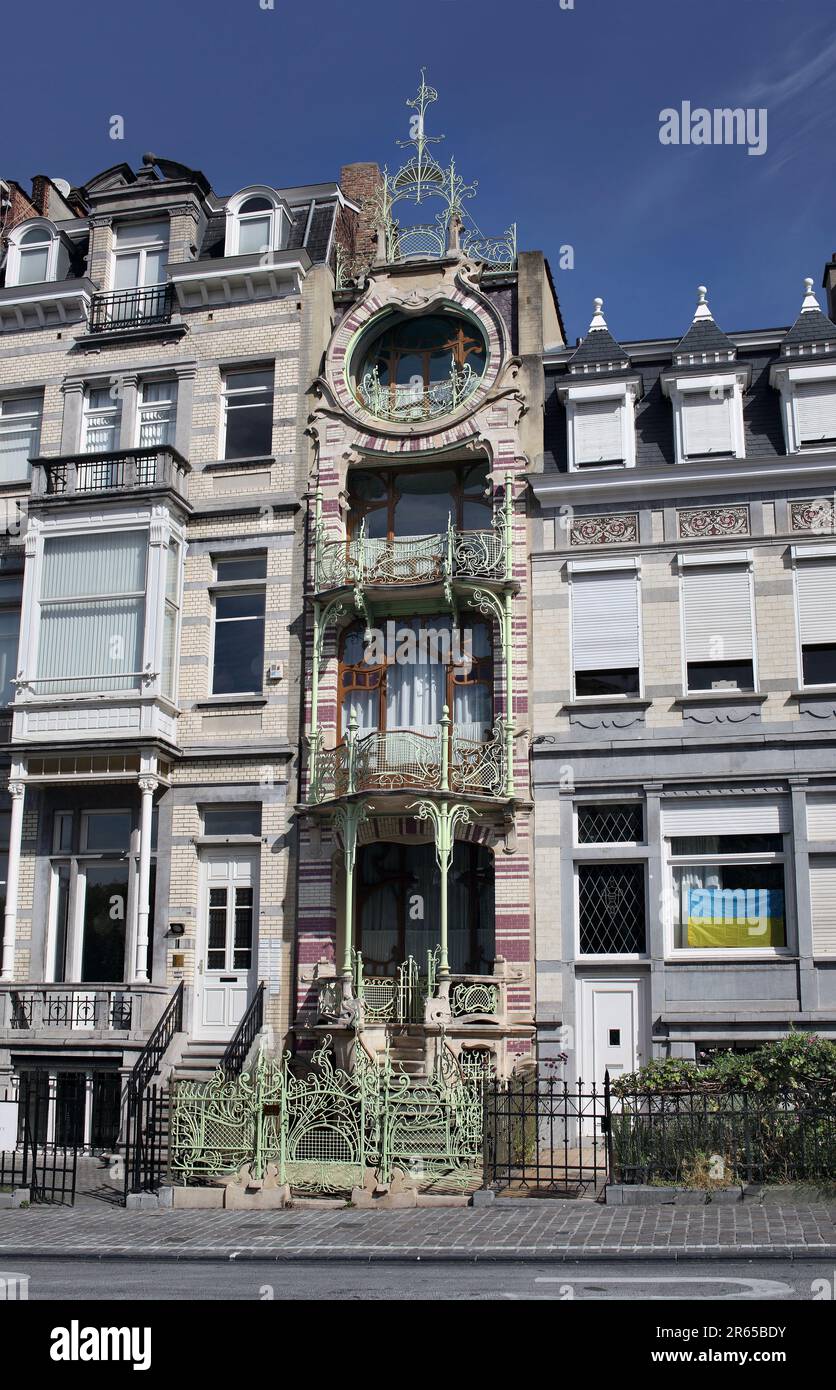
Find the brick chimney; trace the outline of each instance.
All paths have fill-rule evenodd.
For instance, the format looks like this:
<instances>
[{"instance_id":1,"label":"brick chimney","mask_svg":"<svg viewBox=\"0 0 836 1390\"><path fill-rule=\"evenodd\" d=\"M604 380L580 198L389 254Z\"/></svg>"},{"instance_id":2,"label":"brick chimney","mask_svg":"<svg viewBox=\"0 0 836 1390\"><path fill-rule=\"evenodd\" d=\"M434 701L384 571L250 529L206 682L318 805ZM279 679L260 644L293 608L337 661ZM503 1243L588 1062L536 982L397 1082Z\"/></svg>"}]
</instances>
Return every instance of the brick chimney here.
<instances>
[{"instance_id":1,"label":"brick chimney","mask_svg":"<svg viewBox=\"0 0 836 1390\"><path fill-rule=\"evenodd\" d=\"M342 219L338 234L346 254L368 264L375 259L377 249L375 216L369 204L382 186L383 180L380 168L376 163L356 163L341 167L339 182L345 197L360 208L359 214L349 214Z\"/></svg>"}]
</instances>

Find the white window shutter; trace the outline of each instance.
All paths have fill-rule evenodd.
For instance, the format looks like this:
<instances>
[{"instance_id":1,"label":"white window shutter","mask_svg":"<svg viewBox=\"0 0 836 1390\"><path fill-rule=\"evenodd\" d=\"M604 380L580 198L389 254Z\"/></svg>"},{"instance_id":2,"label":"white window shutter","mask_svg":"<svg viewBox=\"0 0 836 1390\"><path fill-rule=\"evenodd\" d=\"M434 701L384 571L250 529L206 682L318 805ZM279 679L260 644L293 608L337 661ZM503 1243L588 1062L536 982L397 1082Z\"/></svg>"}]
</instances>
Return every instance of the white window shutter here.
<instances>
[{"instance_id":1,"label":"white window shutter","mask_svg":"<svg viewBox=\"0 0 836 1390\"><path fill-rule=\"evenodd\" d=\"M662 805L663 834L668 837L683 836L790 833L791 817L789 797L772 798L761 796L728 796L666 801Z\"/></svg>"},{"instance_id":2,"label":"white window shutter","mask_svg":"<svg viewBox=\"0 0 836 1390\"><path fill-rule=\"evenodd\" d=\"M813 794L807 795L807 835L810 840L836 840L836 796L832 793Z\"/></svg>"},{"instance_id":3,"label":"white window shutter","mask_svg":"<svg viewBox=\"0 0 836 1390\"><path fill-rule=\"evenodd\" d=\"M836 954L836 856L813 856L810 860L810 876L812 920L813 951L815 955Z\"/></svg>"},{"instance_id":4,"label":"white window shutter","mask_svg":"<svg viewBox=\"0 0 836 1390\"><path fill-rule=\"evenodd\" d=\"M801 443L813 443L836 439L836 382L824 382L797 383L795 389L799 439Z\"/></svg>"},{"instance_id":5,"label":"white window shutter","mask_svg":"<svg viewBox=\"0 0 836 1390\"><path fill-rule=\"evenodd\" d=\"M638 582L635 570L576 573L572 578L572 631L574 671L639 669L640 664L640 648Z\"/></svg>"},{"instance_id":6,"label":"white window shutter","mask_svg":"<svg viewBox=\"0 0 836 1390\"><path fill-rule=\"evenodd\" d=\"M575 465L593 464L624 460L623 415L623 402L619 399L607 399L600 401L590 401L575 404L574 423Z\"/></svg>"},{"instance_id":7,"label":"white window shutter","mask_svg":"<svg viewBox=\"0 0 836 1390\"><path fill-rule=\"evenodd\" d=\"M683 436L685 456L689 458L718 454L730 454L734 452L731 411L732 407L732 396L724 391L721 396L716 397L707 392L685 392L682 399Z\"/></svg>"},{"instance_id":8,"label":"white window shutter","mask_svg":"<svg viewBox=\"0 0 836 1390\"><path fill-rule=\"evenodd\" d=\"M683 582L686 658L688 662L711 662L753 660L752 622L749 571L746 566L731 566L714 565L686 571Z\"/></svg>"},{"instance_id":9,"label":"white window shutter","mask_svg":"<svg viewBox=\"0 0 836 1390\"><path fill-rule=\"evenodd\" d=\"M836 643L836 563L831 559L801 561L797 567L797 576L800 638L802 645Z\"/></svg>"}]
</instances>

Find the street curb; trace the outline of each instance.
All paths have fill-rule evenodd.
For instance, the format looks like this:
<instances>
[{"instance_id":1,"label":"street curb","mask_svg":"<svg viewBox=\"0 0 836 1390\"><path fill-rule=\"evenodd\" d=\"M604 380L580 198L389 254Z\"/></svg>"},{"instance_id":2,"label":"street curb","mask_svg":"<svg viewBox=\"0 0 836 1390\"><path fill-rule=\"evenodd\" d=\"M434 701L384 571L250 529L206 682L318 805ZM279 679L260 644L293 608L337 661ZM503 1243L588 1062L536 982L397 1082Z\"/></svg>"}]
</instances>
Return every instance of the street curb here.
<instances>
[{"instance_id":1,"label":"street curb","mask_svg":"<svg viewBox=\"0 0 836 1390\"><path fill-rule=\"evenodd\" d=\"M621 1259L627 1261L667 1260L672 1262L781 1259L793 1261L836 1260L836 1243L817 1247L792 1245L699 1247L673 1249L667 1246L603 1246L579 1249L523 1247L512 1251L482 1249L456 1250L440 1247L361 1251L318 1247L288 1251L202 1247L179 1249L137 1246L116 1250L57 1247L34 1250L18 1247L0 1247L0 1259L38 1261L48 1260L117 1262L121 1261L247 1263L509 1263L609 1261Z\"/></svg>"}]
</instances>

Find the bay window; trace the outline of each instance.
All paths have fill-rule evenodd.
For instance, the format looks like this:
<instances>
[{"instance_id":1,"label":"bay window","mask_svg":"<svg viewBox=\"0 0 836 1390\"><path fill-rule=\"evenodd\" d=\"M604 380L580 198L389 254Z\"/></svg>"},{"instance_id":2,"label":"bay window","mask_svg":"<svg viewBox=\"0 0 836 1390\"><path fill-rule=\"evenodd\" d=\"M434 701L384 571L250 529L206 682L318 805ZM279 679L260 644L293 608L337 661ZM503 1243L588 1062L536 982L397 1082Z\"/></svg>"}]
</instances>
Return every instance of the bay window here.
<instances>
[{"instance_id":1,"label":"bay window","mask_svg":"<svg viewBox=\"0 0 836 1390\"><path fill-rule=\"evenodd\" d=\"M40 624L37 665L37 689L42 695L139 690L143 651L148 534L144 531L117 532L47 538L44 543L40 599Z\"/></svg>"},{"instance_id":2,"label":"bay window","mask_svg":"<svg viewBox=\"0 0 836 1390\"><path fill-rule=\"evenodd\" d=\"M29 459L37 455L39 447L43 400L41 395L0 397L0 483L25 482L29 476Z\"/></svg>"},{"instance_id":3,"label":"bay window","mask_svg":"<svg viewBox=\"0 0 836 1390\"><path fill-rule=\"evenodd\" d=\"M572 652L575 697L637 696L640 692L641 642L638 571L635 560L627 560L622 567L600 567L597 562L569 562L570 577Z\"/></svg>"},{"instance_id":4,"label":"bay window","mask_svg":"<svg viewBox=\"0 0 836 1390\"><path fill-rule=\"evenodd\" d=\"M695 692L728 689L755 690L755 655L751 567L749 552L690 553L679 556L681 573L684 650L687 692Z\"/></svg>"}]
</instances>

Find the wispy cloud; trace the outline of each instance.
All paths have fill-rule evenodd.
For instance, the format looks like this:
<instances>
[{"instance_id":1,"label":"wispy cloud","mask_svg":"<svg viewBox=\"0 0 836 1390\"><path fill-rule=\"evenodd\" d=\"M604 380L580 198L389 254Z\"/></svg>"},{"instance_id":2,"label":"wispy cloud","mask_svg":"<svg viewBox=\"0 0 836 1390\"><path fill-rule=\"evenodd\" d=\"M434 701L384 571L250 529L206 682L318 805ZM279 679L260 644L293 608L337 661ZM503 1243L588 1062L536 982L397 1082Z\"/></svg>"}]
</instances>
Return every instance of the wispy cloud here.
<instances>
[{"instance_id":1,"label":"wispy cloud","mask_svg":"<svg viewBox=\"0 0 836 1390\"><path fill-rule=\"evenodd\" d=\"M744 104L765 104L773 109L806 96L815 95L814 89L822 84L829 86L836 82L836 36L832 37L813 57L804 59L811 46L809 35L804 41L797 41L787 62L782 63L783 74L756 80L743 97Z\"/></svg>"}]
</instances>

